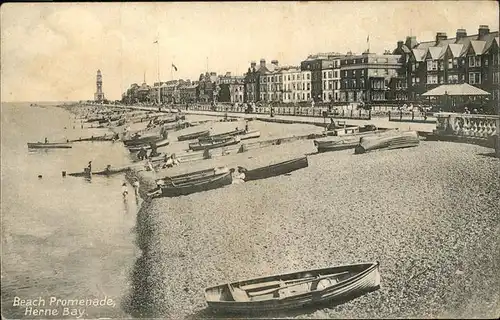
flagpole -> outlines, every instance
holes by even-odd
[[[155,42],[157,45],[157,68],[158,86],[158,103],[161,104],[161,95],[160,90],[161,92],[160,72],[160,55],[159,44],[159,40],[155,41]]]

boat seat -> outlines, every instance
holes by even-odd
[[[239,302],[246,302],[250,301],[250,299],[246,291],[236,287],[234,287],[231,285],[229,285],[229,288],[233,297],[234,301]]]

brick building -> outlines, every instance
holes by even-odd
[[[264,77],[260,77],[275,71],[276,66],[272,64],[266,64],[266,59],[261,59],[258,67],[255,62],[251,62],[251,64],[247,72],[244,77],[245,88],[244,94],[245,102],[255,102],[260,101],[263,96],[264,92],[263,91],[261,95],[261,89],[267,89],[267,83],[261,87],[261,80],[267,79]]]
[[[334,87],[336,82],[338,87],[339,85],[338,81],[340,77],[335,78],[334,68],[338,75],[339,74],[340,68],[340,58],[345,55],[331,52],[333,53],[319,53],[314,55],[310,55],[307,59],[301,62],[301,70],[311,72],[311,98],[316,102],[335,100],[335,90]],[[339,96],[339,91],[336,92]],[[339,86],[337,90],[341,88]]]
[[[408,90],[408,100],[414,100],[419,99],[421,94],[442,84],[468,83],[491,93],[490,107],[498,105],[499,97],[499,62],[498,58],[499,36],[498,30],[492,33],[487,25],[480,25],[477,34],[470,35],[463,29],[458,29],[454,38],[448,38],[446,33],[437,32],[434,40],[418,43],[415,37],[407,37],[405,42],[398,40],[397,47],[392,53],[402,55],[404,63],[400,75],[404,74]]]
[[[341,58],[341,64],[340,75],[341,79],[340,100],[344,102],[378,102],[390,100],[389,85],[391,79],[398,76],[402,64],[400,59],[400,55],[385,54],[384,55],[366,52],[360,55],[349,54]]]

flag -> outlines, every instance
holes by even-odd
[[[153,43],[156,44],[158,43],[158,40],[157,40]]]
[[[176,66],[172,63],[172,68],[176,69],[174,70],[177,71],[178,70]]]

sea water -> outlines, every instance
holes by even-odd
[[[71,149],[28,150],[27,143],[48,140],[54,142],[107,133],[101,129],[82,129],[82,122],[64,109],[56,107],[31,107],[29,103],[1,103],[1,214],[2,222],[1,283],[2,315],[6,318],[96,318],[100,317],[117,318],[129,317],[124,310],[124,304],[129,291],[130,274],[138,252],[134,243],[137,206],[133,190],[129,184],[129,196],[124,199],[120,191],[125,175],[106,177],[93,177],[91,181],[80,177],[62,176],[62,172],[81,172],[88,162],[92,160],[93,170],[105,169],[106,165],[119,166],[130,163],[129,153],[121,143],[103,142],[76,142]]]

